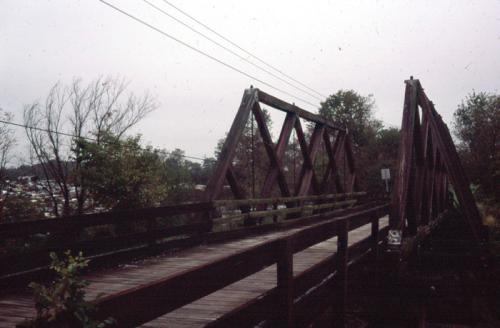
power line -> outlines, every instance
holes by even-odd
[[[97,142],[97,140],[92,138],[86,137],[81,137],[77,136],[67,133],[53,130],[49,129],[45,129],[37,127],[25,125],[23,124],[13,122],[2,120],[0,120],[0,123],[2,123],[15,126],[20,127],[27,129],[34,130],[51,133],[62,135],[75,138],[79,138],[88,140],[93,142]]]
[[[248,63],[266,73],[294,88],[318,100],[322,101],[323,99],[312,93],[307,91],[284,79],[278,75],[249,60],[243,56],[232,50],[203,33],[160,8],[147,0],[142,1],[146,3],[153,8],[158,11],[182,25],[206,39],[232,54],[242,60]]]
[[[64,132],[41,128],[35,126],[31,126],[24,124],[2,120],[0,120],[0,124],[1,123],[18,127],[21,127],[27,129],[33,130],[61,135],[73,138],[77,138],[90,141],[93,142],[97,142],[98,140],[90,137],[80,136],[78,136]],[[186,158],[205,161],[204,160],[208,158],[195,157],[197,156],[183,155],[179,155],[184,158]],[[172,152],[165,152],[168,154],[172,154]],[[127,144],[123,146],[127,147]]]
[[[203,55],[212,60],[245,76],[282,93],[315,107],[318,106],[300,97],[294,95],[286,91],[260,79],[244,71],[239,69],[234,66],[223,61],[177,38],[158,28],[135,16],[123,10],[104,0],[97,0],[102,3],[128,17],[159,33],[165,36],[198,53]]]
[[[281,70],[268,63],[262,59],[248,51],[231,40],[221,34],[202,22],[181,9],[176,6],[167,0],[163,0],[166,4],[172,7],[181,13],[197,23],[213,33],[237,48],[260,62],[291,80],[295,82],[313,92],[324,98],[327,98],[327,96],[311,88],[299,81],[288,75]]]

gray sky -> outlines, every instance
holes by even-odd
[[[340,89],[353,89],[365,95],[373,93],[377,106],[376,116],[389,125],[400,126],[404,88],[403,81],[412,75],[421,80],[426,91],[446,121],[450,122],[457,104],[472,90],[500,92],[500,1],[313,1],[192,1],[168,0],[253,53],[309,86],[328,95]],[[16,121],[22,122],[22,106],[45,97],[50,87],[57,81],[68,83],[76,76],[89,81],[100,75],[118,75],[131,81],[131,90],[138,93],[148,90],[157,97],[160,107],[134,129],[151,145],[171,149],[178,147],[195,156],[211,155],[217,142],[229,128],[244,91],[250,84],[311,111],[316,109],[216,63],[114,11],[97,0],[76,1],[72,0],[0,0],[0,107],[13,112]],[[212,44],[150,7],[143,0],[109,1],[165,31],[261,79],[316,104],[316,100],[269,76]],[[158,6],[187,22],[191,22],[160,0],[149,0]],[[19,149],[26,149],[25,136],[18,133]],[[275,121],[275,131],[282,122]]]

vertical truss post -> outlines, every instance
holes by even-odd
[[[390,218],[390,226],[393,231],[392,235],[399,233],[400,235],[404,227],[407,214],[408,195],[410,191],[410,183],[412,168],[414,147],[415,135],[415,123],[417,107],[417,89],[415,84],[415,80],[411,79],[406,81],[405,95],[401,133],[401,140],[399,148],[398,161],[398,168],[396,173],[394,189],[392,194]]]

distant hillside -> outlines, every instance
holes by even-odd
[[[42,166],[40,164],[37,164],[33,165],[22,165],[16,168],[9,168],[5,170],[5,173],[6,179],[10,180],[14,180],[21,176],[30,176],[34,175],[39,177],[42,178],[44,177],[43,170]]]

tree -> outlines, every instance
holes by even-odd
[[[369,144],[374,138],[377,132],[382,126],[380,121],[375,119],[373,112],[375,106],[375,102],[372,95],[363,96],[352,90],[339,90],[334,94],[329,96],[321,105],[319,112],[320,115],[331,120],[345,125],[348,129],[354,144],[355,148],[363,147]]]
[[[385,185],[381,178],[381,174],[380,170],[383,168],[389,168],[393,179],[397,168],[398,156],[398,151],[400,140],[400,130],[393,127],[385,127],[378,130],[374,140],[367,149],[367,161],[368,165],[366,168],[367,173],[366,180],[366,189],[371,192],[381,192],[385,191]]]
[[[15,143],[14,132],[9,126],[8,123],[2,123],[5,122],[11,122],[13,117],[11,113],[7,112],[0,108],[0,120],[3,122],[0,122],[0,186],[3,186],[6,176],[6,167],[9,161],[10,157],[10,152]]]
[[[44,217],[43,206],[37,201],[39,200],[34,200],[31,196],[24,194],[19,194],[15,195],[9,195],[3,199],[3,205],[1,219],[1,223],[10,223],[22,221],[27,220],[34,220],[39,219]]]
[[[259,131],[257,123],[252,115],[250,115],[236,149],[233,159],[233,167],[235,175],[240,187],[244,189],[247,194],[251,197],[257,197],[260,192],[259,187],[263,184],[269,164],[269,160],[265,150],[264,143]],[[264,120],[270,132],[272,129],[272,122],[269,113],[266,109],[262,109]],[[215,156],[217,159],[225,141],[225,138],[221,138],[218,143],[215,152]]]
[[[140,98],[132,93],[125,94],[128,84],[125,80],[101,77],[84,86],[80,79],[74,80],[70,86],[64,87],[58,83],[52,87],[43,105],[36,102],[25,107],[24,114],[24,122],[27,126],[26,133],[30,143],[33,162],[40,164],[46,184],[46,188],[52,200],[53,215],[57,217],[70,215],[74,212],[81,214],[86,210],[88,197],[86,177],[82,172],[82,140],[90,138],[95,139],[97,144],[101,143],[103,137],[111,134],[119,138],[148,114],[157,107],[155,100],[147,93]],[[72,204],[71,199],[76,198],[76,204]]]
[[[209,158],[205,158],[201,164],[196,162],[186,161],[186,164],[191,175],[191,178],[194,184],[206,185],[212,174],[214,167],[216,163],[216,159],[212,157],[207,157]]]
[[[194,186],[190,169],[192,167],[192,163],[185,160],[184,151],[176,149],[167,155],[164,161],[164,166],[168,198],[167,198],[169,202],[177,203],[186,201],[190,198],[190,194]]]
[[[0,125],[0,221],[4,219],[5,198],[3,194],[3,190],[5,186],[6,178],[6,167],[8,162],[10,158],[10,152],[15,143],[14,132],[8,125],[8,123],[2,123],[5,122],[11,122],[12,118],[12,114],[3,110],[4,109],[0,108],[0,120],[3,121]]]
[[[340,90],[330,96],[320,105],[319,114],[324,117],[338,123],[344,124],[348,130],[350,136],[351,136],[356,163],[357,178],[360,183],[361,188],[367,189],[367,177],[370,173],[368,168],[375,164],[370,163],[370,149],[373,149],[378,133],[382,128],[382,124],[379,120],[375,119],[373,111],[375,106],[375,102],[372,95],[363,96],[353,90]]]
[[[101,136],[100,142],[86,142],[81,146],[82,152],[82,172],[85,176],[89,193],[97,204],[106,209],[117,209],[136,208],[152,206],[157,206],[166,200],[169,191],[168,187],[165,152],[149,147],[142,148],[140,144],[140,136],[126,138],[122,140],[117,136],[106,134]]]
[[[479,187],[478,196],[486,201],[490,200],[500,203],[500,191],[498,187],[500,184],[500,95],[490,94],[483,92],[478,93],[473,92],[464,99],[454,113],[454,132],[459,141],[459,151],[465,168],[469,175],[470,180]]]

